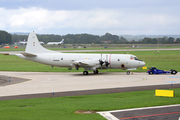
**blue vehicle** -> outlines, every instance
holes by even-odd
[[[178,72],[175,70],[171,69],[170,71],[160,70],[155,67],[152,67],[146,72],[150,74],[150,75],[155,74],[172,74],[174,75]]]

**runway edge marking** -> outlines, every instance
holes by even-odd
[[[99,114],[104,117],[108,120],[120,120],[111,114],[111,113],[116,112],[123,112],[127,111],[140,110],[150,109],[159,108],[172,107],[180,106],[180,104],[176,104],[174,105],[170,105],[162,106],[158,106],[148,107],[140,108],[126,109],[118,110],[108,111],[96,112]]]
[[[120,120],[114,116],[109,112],[96,112],[99,114],[104,117],[108,120]]]

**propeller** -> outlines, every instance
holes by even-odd
[[[108,61],[108,55],[106,55],[106,59],[105,64],[107,70],[109,64],[110,64]]]
[[[104,63],[104,61],[102,61],[102,53],[101,55],[101,60],[100,58],[99,63],[101,65],[101,69],[102,71],[102,66]]]
[[[109,62],[105,61],[105,64],[107,70],[109,64],[111,64]]]

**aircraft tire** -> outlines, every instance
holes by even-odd
[[[127,71],[126,74],[129,75],[130,75],[130,71]]]
[[[83,75],[88,75],[88,71],[83,71]]]
[[[92,71],[94,72],[94,74],[98,74],[98,70]]]

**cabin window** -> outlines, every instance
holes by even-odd
[[[117,60],[120,61],[120,59]]]
[[[63,58],[60,59],[63,60]]]

